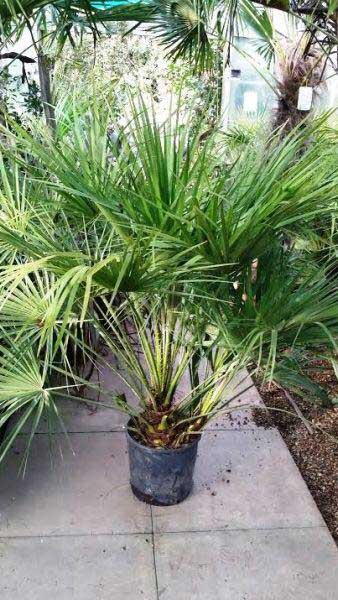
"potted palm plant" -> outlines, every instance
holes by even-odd
[[[161,505],[175,504],[185,499],[192,488],[194,467],[201,431],[220,410],[226,410],[231,400],[225,397],[225,390],[242,365],[239,356],[214,345],[187,306],[170,295],[163,298],[154,296],[149,300],[129,298],[117,308],[105,305],[99,309],[95,324],[106,345],[117,360],[118,367],[111,361],[105,361],[107,367],[113,370],[131,390],[133,398],[138,398],[137,407],[124,394],[115,399],[117,407],[129,415],[127,430],[130,466],[130,479],[133,492],[140,499],[150,504]],[[190,386],[181,386],[189,371]]]
[[[3,133],[7,139],[0,162],[1,219],[0,226],[0,326],[3,343],[0,347],[0,425],[17,416],[0,448],[0,462],[16,437],[30,421],[29,447],[42,415],[61,418],[58,400],[66,394],[70,402],[84,383],[69,357],[70,345],[92,361],[92,346],[82,335],[85,326],[92,326],[122,366],[119,372],[139,400],[138,409],[122,395],[111,402],[116,390],[106,390],[107,405],[118,407],[129,415],[128,435],[134,492],[144,499],[162,504],[181,500],[190,490],[197,442],[203,428],[218,411],[227,406],[223,391],[242,367],[252,365],[267,372],[267,378],[306,386],[306,380],[292,352],[305,346],[320,354],[324,345],[336,344],[338,333],[337,288],[332,269],[336,225],[337,189],[336,143],[326,144],[325,131],[317,135],[313,125],[309,131],[294,132],[290,137],[271,139],[267,145],[250,145],[232,162],[223,136],[203,138],[201,130],[192,126],[185,112],[183,126],[176,113],[161,127],[143,107],[124,134],[118,152],[107,135],[109,116],[93,103],[91,114],[75,114],[65,127],[57,127],[57,136],[29,133],[16,125]],[[160,457],[167,464],[170,456],[172,467],[163,484],[164,498],[151,474],[163,475]],[[192,388],[181,397],[180,384],[190,369]],[[191,462],[187,471],[177,470],[185,458]],[[313,142],[301,153],[307,135]],[[62,385],[54,383],[56,373],[64,378]],[[115,362],[99,357],[115,370]],[[327,238],[320,231],[332,231]]]

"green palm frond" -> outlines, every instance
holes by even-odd
[[[239,18],[243,24],[249,27],[256,34],[257,39],[253,40],[254,45],[259,54],[264,58],[268,66],[271,64],[275,56],[275,44],[276,34],[272,20],[267,10],[257,6],[250,0],[241,0],[238,7]]]
[[[105,24],[117,22],[152,22],[155,8],[148,1],[131,4],[112,6],[106,10],[101,10],[96,7],[96,3],[88,0],[58,0],[54,2],[47,0],[2,0],[0,7],[0,45],[3,37],[5,42],[9,39],[18,36],[27,23],[36,24],[45,32],[46,42],[56,40],[60,50],[68,38],[73,46],[77,39],[81,39],[81,34],[85,31],[89,31],[93,34],[94,40],[100,36]]]
[[[52,396],[46,385],[45,379],[46,373],[39,362],[31,351],[22,347],[15,350],[1,346],[0,351],[0,426],[3,427],[8,424],[10,420],[16,418],[0,446],[0,461],[2,461],[17,437],[24,429],[26,425],[30,423],[30,433],[27,438],[26,448],[21,465],[24,472],[26,465],[29,451],[33,437],[37,430],[42,417],[47,415],[51,418],[60,418]]]
[[[168,55],[175,59],[182,58],[190,60],[196,70],[202,71],[207,70],[212,66],[214,59],[212,48],[209,37],[213,26],[211,20],[213,14],[213,10],[219,2],[207,2],[200,0],[181,0],[175,1],[167,0],[163,2],[160,0],[154,0],[153,3],[156,9],[156,18],[155,25],[151,27],[151,30],[158,34],[159,39],[168,51]]]
[[[0,17],[4,22],[8,19],[14,19],[21,16],[30,17],[37,11],[48,6],[52,7],[65,17],[72,18],[79,21],[81,18],[86,18],[90,21],[95,20],[113,20],[119,21],[119,16],[124,20],[143,20],[147,10],[147,1],[130,4],[126,1],[124,5],[115,7],[113,3],[105,10],[100,10],[96,7],[97,3],[86,0],[56,0],[54,3],[49,0],[3,0],[0,9]]]

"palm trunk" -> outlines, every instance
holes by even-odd
[[[325,78],[326,62],[318,49],[316,41],[310,40],[310,42],[303,51],[298,53],[298,45],[290,47],[286,60],[279,64],[280,74],[278,84],[278,104],[275,111],[274,122],[274,128],[281,127],[284,135],[299,125],[313,113],[313,106],[316,94],[316,90],[323,82]],[[308,110],[300,110],[298,106],[299,90],[301,86],[311,87],[313,91],[312,107]]]
[[[46,122],[49,127],[55,132],[56,121],[55,120],[55,109],[53,104],[53,100],[51,88],[51,74],[50,63],[48,58],[44,53],[40,44],[38,55],[38,66],[39,76],[40,90]]]

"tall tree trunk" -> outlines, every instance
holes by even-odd
[[[40,44],[38,54],[38,65],[39,77],[40,89],[41,97],[43,105],[45,117],[47,124],[54,132],[55,130],[56,123],[55,118],[55,109],[53,104],[53,100],[51,88],[51,73],[50,62],[47,56],[44,54],[42,46]]]
[[[221,104],[220,109],[221,123],[221,127],[223,130],[227,130],[229,115],[229,110],[231,86],[231,70],[229,62],[229,49],[228,44],[225,44],[223,49],[222,56],[222,70],[221,93]]]

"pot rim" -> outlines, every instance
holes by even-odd
[[[158,447],[158,448],[145,445],[135,439],[135,438],[129,429],[129,425],[131,421],[131,418],[126,425],[126,432],[128,439],[132,441],[132,443],[140,448],[144,451],[160,453],[178,453],[185,452],[189,448],[193,446],[197,446],[201,438],[201,434],[195,434],[195,439],[188,443],[186,443],[177,448]]]

